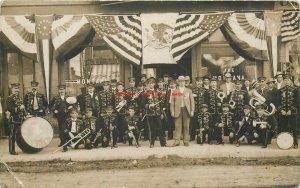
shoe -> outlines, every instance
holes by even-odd
[[[62,152],[67,152],[68,150],[68,148],[66,147],[64,148],[63,148]]]
[[[173,147],[180,146],[180,143],[173,143],[175,144],[171,145]]]
[[[18,155],[18,153],[14,151],[9,153],[12,155]]]
[[[260,148],[268,148],[266,147],[268,146],[264,145]]]
[[[57,146],[60,147],[64,145],[61,143]]]
[[[151,143],[150,148],[153,148],[155,146],[152,144]]]
[[[236,143],[236,147],[239,147],[240,146],[240,142],[239,141]]]
[[[208,144],[211,145],[213,144],[212,141],[209,141]]]
[[[189,146],[189,143],[184,143],[184,146],[187,147]]]
[[[298,149],[298,144],[296,145],[294,145],[294,149]]]

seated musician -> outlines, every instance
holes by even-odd
[[[267,145],[271,143],[272,135],[272,131],[275,129],[277,129],[276,123],[273,116],[270,116],[266,115],[264,106],[262,105],[257,105],[256,108],[257,113],[257,117],[253,120],[253,123],[255,138],[257,141],[257,142],[262,144],[262,148],[267,148]]]
[[[197,131],[197,144],[203,144],[205,141],[207,136],[207,143],[212,144],[214,129],[212,125],[213,125],[213,121],[212,114],[208,112],[208,105],[206,104],[202,104],[201,107],[201,111],[198,116],[199,126],[196,131]]]
[[[91,133],[89,134],[85,140],[86,142],[87,148],[91,149],[93,147],[97,147],[101,140],[100,119],[97,118],[92,115],[93,113],[92,108],[87,108],[85,112],[85,117],[83,120],[84,123],[86,128],[90,129]]]
[[[217,141],[217,145],[220,144],[224,144],[224,142],[223,138],[225,135],[229,135],[229,140],[231,144],[235,140],[235,136],[234,136],[236,131],[234,118],[234,114],[231,112],[230,111],[230,105],[228,104],[223,104],[222,107],[222,112],[218,117],[215,124],[215,130],[214,134]]]
[[[71,108],[69,114],[70,112],[70,118],[67,119],[65,123],[65,131],[67,140],[73,139],[73,138],[82,133],[85,129],[83,122],[78,117],[79,114],[77,109],[75,108]],[[71,145],[72,148],[78,149],[79,145],[83,144],[84,145],[85,145],[85,141],[78,136],[79,138],[72,140]],[[63,147],[63,152],[67,151],[67,147]]]
[[[130,106],[128,109],[128,111],[129,115],[125,117],[126,121],[127,130],[125,132],[125,140],[128,140],[130,147],[132,144],[133,139],[137,147],[141,146],[139,144],[140,132],[142,124],[141,119],[140,121],[140,116],[135,115],[135,110],[134,106]]]
[[[235,146],[239,147],[241,142],[245,141],[246,138],[246,141],[250,144],[251,144],[255,142],[254,137],[254,131],[252,123],[253,121],[253,113],[251,109],[251,106],[247,105],[244,105],[243,110],[243,114],[239,117],[237,117],[236,126],[237,127],[236,134],[235,133],[237,142]]]
[[[102,141],[102,147],[108,147],[110,141],[111,143],[111,148],[117,148],[117,140],[119,132],[118,133],[117,124],[117,117],[114,113],[113,115],[113,107],[109,105],[109,106],[106,107],[106,112],[105,114],[101,114],[100,119],[100,125],[102,136],[101,143]]]

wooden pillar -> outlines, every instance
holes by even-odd
[[[264,61],[263,64],[263,69],[262,73],[263,71],[262,75],[268,78],[274,77],[273,76],[273,71],[272,66],[270,61]],[[258,75],[260,75],[259,73]]]

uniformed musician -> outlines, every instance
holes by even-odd
[[[93,116],[97,118],[100,112],[100,99],[97,92],[95,90],[95,86],[91,83],[89,83],[86,87],[86,91],[83,97],[83,105],[81,110],[83,113],[85,112],[87,108],[91,108],[93,112]]]
[[[117,126],[119,134],[118,138],[118,142],[124,142],[124,138],[125,130],[127,129],[125,123],[124,125],[127,107],[126,92],[124,88],[124,83],[121,81],[120,80],[117,84],[117,90],[115,95],[114,106],[115,112],[117,115]]]
[[[166,109],[167,123],[168,139],[169,140],[173,139],[173,133],[175,129],[175,124],[174,119],[171,115],[170,107],[171,99],[172,95],[176,88],[176,84],[174,80],[170,80],[169,83],[168,90],[166,92],[166,100],[165,98],[166,104]]]
[[[199,125],[198,124],[198,116],[200,112],[201,105],[206,103],[208,102],[208,98],[207,89],[203,88],[203,78],[201,77],[196,77],[196,87],[193,88],[193,93],[195,104],[195,114],[192,118],[190,129],[190,139],[191,141],[195,140],[196,133],[196,129]]]
[[[110,86],[108,81],[104,81],[103,84],[103,91],[99,92],[99,97],[100,111],[101,115],[103,113],[105,113],[107,106],[112,106],[114,105],[115,97],[115,93],[114,95],[110,89]]]
[[[102,136],[101,129],[101,123],[99,118],[93,116],[92,113],[93,113],[91,108],[87,108],[85,113],[84,120],[83,118],[84,127],[89,129],[92,132],[86,137],[85,142],[86,140],[86,148],[91,149],[93,146],[94,148],[98,147],[98,146],[101,141]]]
[[[78,118],[79,114],[78,109],[76,108],[71,108],[69,111],[70,118],[69,116],[65,122],[65,129],[64,131],[66,135],[67,140],[73,139],[73,138],[79,134],[81,134],[85,129],[83,122],[83,121]],[[85,140],[83,139],[80,140],[80,136],[79,138],[73,140],[71,144],[72,148],[74,146],[75,149],[78,149],[80,145],[82,145],[86,146]],[[67,146],[64,146],[63,148],[63,152],[65,152],[68,150]],[[78,140],[78,144],[77,142]],[[74,144],[76,145],[73,145]]]
[[[142,96],[141,103],[141,107],[146,110],[145,111],[145,116],[149,132],[150,146],[151,149],[152,147],[153,149],[156,138],[159,137],[161,147],[165,147],[166,145],[166,141],[164,135],[163,137],[163,132],[161,122],[162,117],[163,119],[162,110],[159,104],[161,102],[157,94],[157,89],[156,91],[154,87],[155,85],[155,79],[150,77],[147,81],[147,86],[148,90],[146,91],[145,96]]]
[[[217,80],[214,78],[212,78],[210,82],[211,87],[208,91],[208,102],[209,112],[215,116],[216,117],[221,112],[221,108],[222,102],[220,98],[218,97],[218,93],[222,91],[217,88]]]
[[[300,105],[299,102],[299,91],[293,84],[292,80],[292,76],[289,74],[285,74],[283,78],[284,78],[283,85],[278,91],[276,97],[276,104],[278,116],[278,133],[285,132],[290,132],[293,134],[294,140],[294,148],[298,148],[298,140],[297,135],[298,137],[297,117],[298,109]]]
[[[125,139],[128,140],[130,146],[131,146],[133,141],[135,141],[136,147],[139,147],[140,132],[143,128],[142,126],[141,117],[135,114],[135,109],[133,106],[129,106],[131,107],[128,107],[128,114],[125,118],[125,122],[126,122],[127,129],[125,132]]]
[[[41,116],[45,116],[46,110],[48,106],[48,103],[44,95],[38,92],[37,88],[39,83],[35,81],[31,81],[31,88],[32,90],[26,94],[25,93],[24,99],[24,103],[26,110],[30,115],[39,117]]]
[[[167,118],[166,113],[167,107],[166,94],[166,90],[164,86],[164,83],[162,78],[159,78],[157,81],[157,94],[160,101],[163,101],[159,104],[162,111],[163,119],[160,121],[162,121],[162,125],[163,131],[164,136],[166,136],[167,128]]]
[[[109,145],[110,142],[111,144],[111,149],[119,147],[117,145],[118,134],[119,135],[117,127],[117,116],[112,112],[114,111],[112,106],[110,105],[108,105],[105,110],[105,113],[100,115],[100,121],[101,127],[100,125],[101,131],[103,136],[101,141],[103,147],[108,147]]]
[[[49,105],[49,109],[53,112],[54,116],[57,120],[59,129],[59,133],[60,143],[58,147],[60,147],[66,142],[65,133],[64,134],[65,127],[64,127],[66,119],[68,118],[68,109],[69,105],[66,100],[67,99],[66,90],[66,86],[64,85],[59,85],[58,88],[58,95],[52,98]]]
[[[139,113],[139,107],[138,100],[140,93],[136,87],[135,86],[135,78],[133,77],[129,77],[128,79],[129,83],[129,87],[126,88],[126,94],[127,102],[128,106],[134,106],[135,108],[136,113]]]
[[[217,145],[220,144],[224,144],[224,140],[223,138],[228,135],[230,143],[232,143],[235,139],[235,134],[237,130],[235,126],[235,118],[233,113],[231,111],[230,113],[230,108],[229,104],[223,104],[222,107],[222,112],[218,117],[215,124],[215,129],[214,133],[216,141],[217,141]]]
[[[237,147],[239,147],[242,142],[247,141],[248,144],[251,144],[256,142],[255,138],[254,137],[254,129],[253,125],[254,115],[255,113],[252,112],[251,106],[247,105],[244,105],[243,110],[243,114],[240,115],[242,116],[236,117],[236,129],[237,127],[235,134],[237,143],[236,144]],[[233,141],[232,139],[232,141],[231,144]]]
[[[196,132],[197,130],[197,138],[196,140],[197,144],[202,144],[207,141],[208,144],[212,144],[214,131],[214,127],[213,123],[214,123],[213,119],[213,115],[210,113],[209,112],[208,105],[206,104],[201,104],[201,110],[197,117],[198,119],[198,125]]]
[[[12,83],[11,86],[12,94],[9,96],[8,97],[6,102],[7,104],[7,110],[10,114],[11,115],[11,119],[8,120],[9,130],[9,153],[12,155],[17,155],[16,151],[15,150],[16,134],[22,123],[25,119],[27,115],[26,112],[25,107],[22,100],[19,96],[19,88],[20,84],[18,83]]]

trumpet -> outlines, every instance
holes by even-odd
[[[221,100],[221,104],[222,103],[225,97],[225,93],[221,91],[222,92],[218,92],[217,97]]]
[[[116,111],[119,112],[127,103],[127,102],[124,98],[116,107]]]

